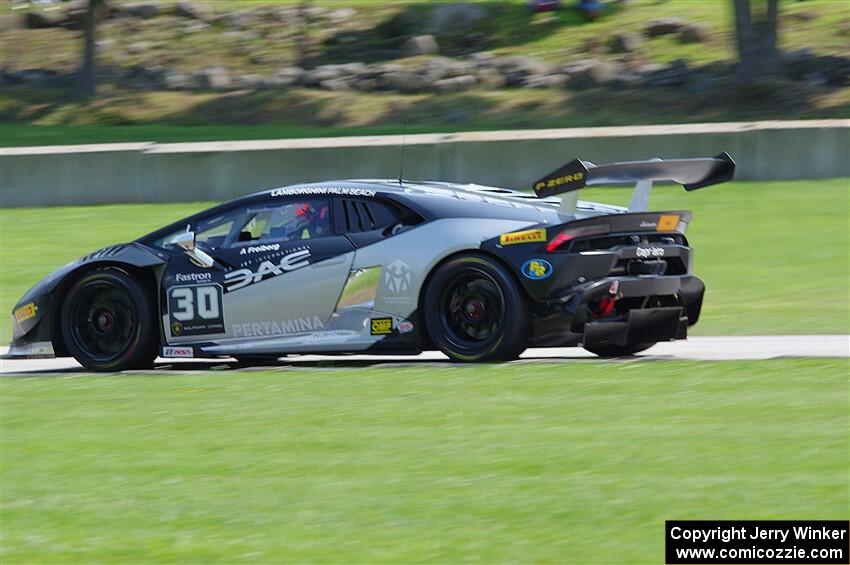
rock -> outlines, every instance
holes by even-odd
[[[173,9],[174,15],[181,17],[198,20],[205,22],[210,19],[210,14],[204,6],[190,0],[178,0]]]
[[[333,91],[337,91],[350,90],[352,87],[352,83],[346,78],[337,78],[322,81],[319,85],[322,89]]]
[[[676,86],[685,84],[687,82],[689,71],[687,64],[684,60],[675,60],[670,65],[645,75],[648,86]]]
[[[429,84],[424,77],[415,73],[407,71],[397,71],[381,75],[380,80],[380,84],[391,90],[410,93],[423,91]]]
[[[353,85],[357,90],[366,92],[378,90],[379,86],[380,86],[379,81],[375,78],[364,78],[356,81]]]
[[[506,84],[506,78],[496,70],[491,68],[484,68],[477,71],[475,75],[480,86],[485,89],[492,90],[503,88]]]
[[[433,83],[433,87],[439,92],[449,92],[466,90],[475,87],[477,84],[477,80],[475,76],[471,75],[463,75],[439,80]]]
[[[478,52],[470,54],[468,57],[469,60],[479,67],[490,67],[495,59],[496,58],[494,54],[488,51]]]
[[[433,35],[420,35],[409,38],[404,44],[402,48],[405,55],[409,56],[438,54],[439,50],[439,47],[435,38]]]
[[[609,51],[613,53],[631,53],[638,49],[643,43],[643,37],[639,33],[627,31],[615,33],[609,38],[607,43]]]
[[[341,25],[346,23],[352,20],[356,15],[356,11],[352,8],[342,8],[331,11],[328,15],[329,20],[337,25]]]
[[[25,28],[30,29],[40,29],[60,27],[65,23],[65,17],[61,13],[55,12],[28,12],[23,15],[23,23]]]
[[[703,24],[686,24],[679,29],[677,33],[677,40],[681,43],[703,43],[707,41],[710,35],[708,27]]]
[[[149,19],[155,17],[161,13],[161,6],[157,3],[135,3],[118,7],[119,10],[124,16],[129,17],[143,19]]]
[[[337,65],[339,71],[342,75],[354,78],[365,77],[373,77],[378,74],[376,70],[365,63],[359,62],[353,62],[344,64]]]
[[[265,80],[260,74],[244,74],[239,76],[236,82],[239,88],[253,90],[259,89],[265,86]]]
[[[553,69],[552,65],[535,58],[526,56],[511,56],[498,58],[493,61],[494,65],[505,78],[507,86],[521,86],[529,76],[538,75],[540,76],[549,74]]]
[[[558,88],[566,85],[570,77],[565,74],[556,73],[549,75],[533,75],[526,78],[522,85],[525,88]]]
[[[267,79],[267,84],[271,86],[286,87],[295,86],[301,83],[302,79],[305,74],[305,71],[299,67],[283,67],[276,72],[270,79]]]
[[[343,71],[340,67],[340,65],[323,65],[307,71],[306,71],[302,80],[305,85],[310,86],[317,86],[322,82],[329,80],[340,78],[343,74]]]
[[[815,56],[808,50],[800,50],[786,54],[782,61],[782,68],[788,77],[797,80],[803,80],[813,85],[827,84],[833,86],[845,86],[850,85],[850,58],[830,55],[822,56]]]
[[[467,32],[477,24],[486,18],[487,10],[483,5],[459,2],[440,5],[434,8],[430,14],[426,28],[427,32],[438,36],[459,34]]]
[[[214,90],[225,90],[231,88],[233,82],[230,73],[226,68],[219,66],[212,66],[201,71],[197,74],[201,87]]]
[[[144,41],[130,44],[127,49],[128,53],[133,54],[138,54],[151,49],[155,45],[151,42]]]
[[[248,42],[253,41],[259,38],[258,34],[254,32],[250,31],[228,31],[221,34],[221,37],[225,39],[238,41],[243,42]]]
[[[195,22],[185,26],[182,30],[184,34],[192,34],[202,32],[207,30],[212,27],[208,24],[203,22]]]
[[[625,69],[622,64],[612,61],[606,61],[595,59],[588,59],[577,61],[563,66],[562,71],[569,76],[570,85],[578,89],[604,85],[616,84],[620,79],[620,76],[625,73]]]
[[[654,19],[649,22],[644,29],[644,34],[649,37],[655,37],[664,35],[677,33],[686,23],[684,20],[674,17],[664,17],[662,18]]]
[[[193,76],[185,73],[175,72],[167,72],[163,77],[163,82],[166,89],[173,90],[188,90],[196,87],[198,82]]]
[[[473,74],[476,69],[475,65],[467,61],[461,61],[455,60],[445,57],[434,57],[423,64],[417,71],[424,76],[428,82],[433,82],[445,78],[450,78],[465,75]]]

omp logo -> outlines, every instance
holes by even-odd
[[[384,277],[384,283],[389,290],[395,294],[399,294],[409,290],[412,282],[412,270],[409,265],[400,260],[396,260],[385,268]]]
[[[244,248],[240,249],[240,255],[250,254],[257,253],[274,251],[278,251],[280,248],[280,244],[264,244],[257,246],[251,246]]]
[[[535,229],[533,230],[529,230],[504,234],[500,235],[499,242],[502,246],[509,245],[536,242],[542,242],[546,241],[546,229]]]
[[[392,318],[379,318],[377,319],[371,319],[371,326],[370,331],[371,335],[383,335],[392,334],[393,322]]]
[[[176,273],[175,278],[176,282],[204,282],[212,280],[212,275],[209,273],[190,273],[186,274],[180,273]]]
[[[665,256],[665,250],[660,247],[652,247],[646,248],[636,247],[636,256],[640,258],[661,257]]]
[[[234,291],[245,287],[251,284],[259,282],[268,277],[272,277],[280,275],[286,272],[293,271],[308,265],[311,254],[307,247],[284,256],[277,264],[270,261],[264,261],[258,266],[256,271],[246,268],[233,271],[225,274],[224,279],[227,291]]]

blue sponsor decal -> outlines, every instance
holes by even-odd
[[[545,279],[552,275],[553,271],[552,265],[546,260],[534,258],[527,261],[522,265],[521,270],[522,274],[526,277],[533,280],[540,280]]]

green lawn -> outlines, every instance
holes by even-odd
[[[848,519],[848,363],[847,359],[750,362],[586,362],[490,366],[301,370],[226,373],[18,378],[2,378],[0,399],[2,431],[2,562],[413,562],[660,563],[663,555],[663,528],[665,519]]]
[[[695,334],[711,335],[740,334],[850,333],[850,307],[848,300],[850,229],[850,189],[847,178],[824,181],[757,183],[732,183],[688,194],[676,187],[659,187],[654,191],[651,206],[655,209],[691,209],[696,214],[689,235],[695,250],[695,270],[706,282],[708,289],[700,322],[694,329]],[[0,209],[0,312],[10,312],[18,298],[37,280],[62,265],[104,245],[130,240],[203,208],[212,203],[132,205],[38,209]],[[582,192],[585,198],[626,203],[628,190],[596,190]],[[0,341],[10,340],[9,322],[0,323]]]

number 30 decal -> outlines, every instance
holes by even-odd
[[[176,335],[194,335],[224,332],[224,328],[221,304],[222,298],[222,288],[218,285],[206,285],[202,286],[193,286],[171,287],[168,292],[168,302],[172,331]]]

